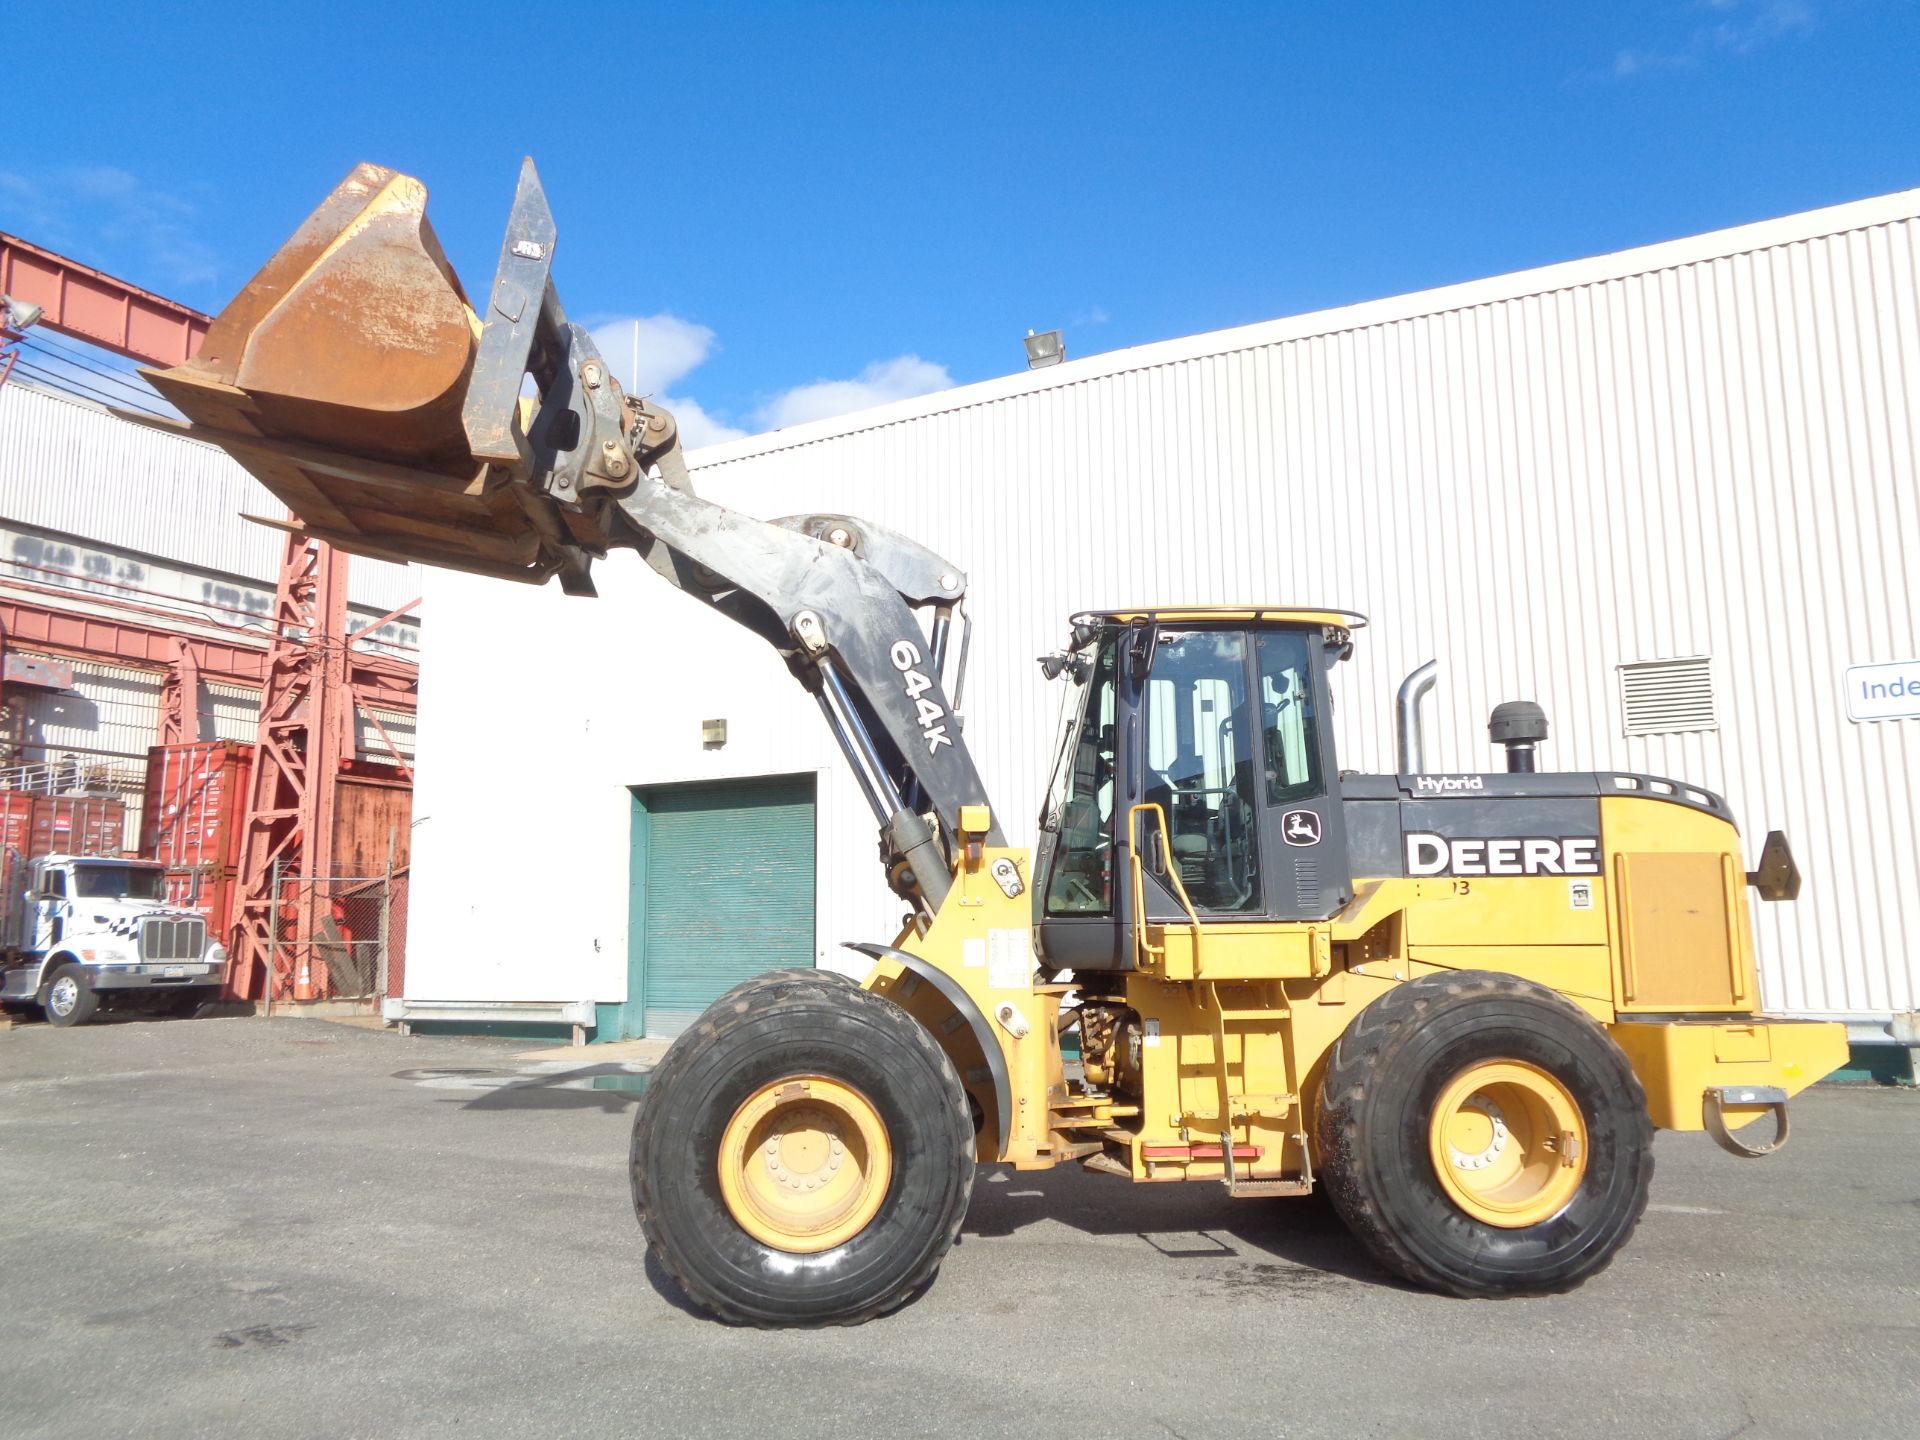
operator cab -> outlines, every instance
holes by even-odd
[[[1351,652],[1351,631],[1366,624],[1362,616],[1335,610],[1248,607],[1112,611],[1074,616],[1070,649],[1042,659],[1047,674],[1067,678],[1060,744],[1040,826],[1034,905],[1043,952],[1055,969],[1131,969],[1135,915],[1157,922],[1185,919],[1181,893],[1202,922],[1233,924],[1327,919],[1352,898],[1330,713],[1328,669]],[[1136,898],[1130,858],[1136,845],[1141,853],[1140,894]]]

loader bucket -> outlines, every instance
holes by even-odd
[[[575,453],[583,429],[623,476],[634,472],[622,422],[627,403],[601,365],[583,386],[581,367],[599,362],[583,332],[567,324],[549,282],[553,225],[531,160],[526,165],[486,322],[476,314],[426,218],[426,188],[414,178],[371,164],[357,165],[215,319],[198,353],[180,366],[142,373],[191,422],[187,432],[225,448],[293,512],[292,527],[355,553],[538,582],[558,571],[569,589],[587,590],[588,555],[603,552],[617,521]],[[527,372],[534,372],[543,398],[520,398]]]
[[[349,175],[214,320],[197,355],[180,365],[148,377],[177,408],[249,423],[264,434],[301,439],[395,461],[461,466],[467,458],[459,411],[481,328],[425,216],[426,190],[416,179],[363,163]]]

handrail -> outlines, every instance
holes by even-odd
[[[1133,904],[1136,947],[1150,955],[1164,956],[1164,947],[1154,947],[1146,940],[1147,918],[1145,913],[1143,874],[1137,824],[1141,811],[1152,812],[1165,854],[1168,858],[1167,879],[1187,918],[1192,933],[1196,976],[1202,971],[1201,956],[1203,928],[1174,863],[1165,809],[1157,801],[1134,804],[1129,810],[1128,843],[1133,884]]]

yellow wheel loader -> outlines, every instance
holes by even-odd
[[[1489,730],[1508,760],[1495,772],[1433,773],[1421,760],[1418,671],[1402,691],[1396,774],[1343,771],[1330,724],[1332,680],[1364,620],[1318,607],[1145,608],[1078,615],[1042,669],[1068,700],[1036,852],[1010,843],[953,714],[965,658],[965,573],[910,539],[845,514],[752,520],[694,495],[668,413],[622,391],[551,283],[555,228],[531,162],[524,167],[492,290],[471,309],[424,218],[425,188],[386,169],[359,166],[215,321],[197,358],[149,377],[199,435],[225,448],[289,505],[304,531],[359,555],[413,560],[591,593],[591,560],[630,547],[668,582],[765,638],[816,702],[877,818],[885,877],[908,917],[886,942],[853,945],[871,965],[863,985],[832,973],[780,971],[740,985],[675,1042],[651,1078],[632,1133],[633,1202],[654,1252],[697,1305],[757,1326],[856,1322],[891,1311],[932,1278],[962,1223],[978,1163],[1041,1169],[1069,1162],[1137,1184],[1212,1182],[1237,1199],[1305,1194],[1322,1185],[1356,1236],[1397,1275],[1461,1297],[1562,1291],[1604,1268],[1646,1208],[1654,1129],[1707,1130],[1736,1154],[1764,1154],[1785,1138],[1787,1099],[1844,1060],[1842,1028],[1763,1016],[1745,891],[1791,899],[1798,873],[1777,834],[1749,872],[1729,805],[1698,786],[1631,773],[1538,771],[1546,717],[1527,703],[1500,705]]]

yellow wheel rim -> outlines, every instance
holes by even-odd
[[[721,1194],[735,1223],[761,1243],[792,1253],[819,1253],[844,1243],[862,1231],[879,1211],[891,1181],[892,1157],[884,1126],[872,1103],[855,1089],[818,1075],[802,1074],[763,1085],[739,1107],[723,1133],[718,1159]]]
[[[1432,1164],[1444,1190],[1458,1207],[1477,1220],[1503,1228],[1523,1228],[1553,1218],[1572,1200],[1586,1172],[1588,1147],[1584,1121],[1575,1098],[1557,1078],[1538,1068],[1517,1060],[1477,1063],[1460,1073],[1443,1091],[1433,1111],[1429,1127]]]

